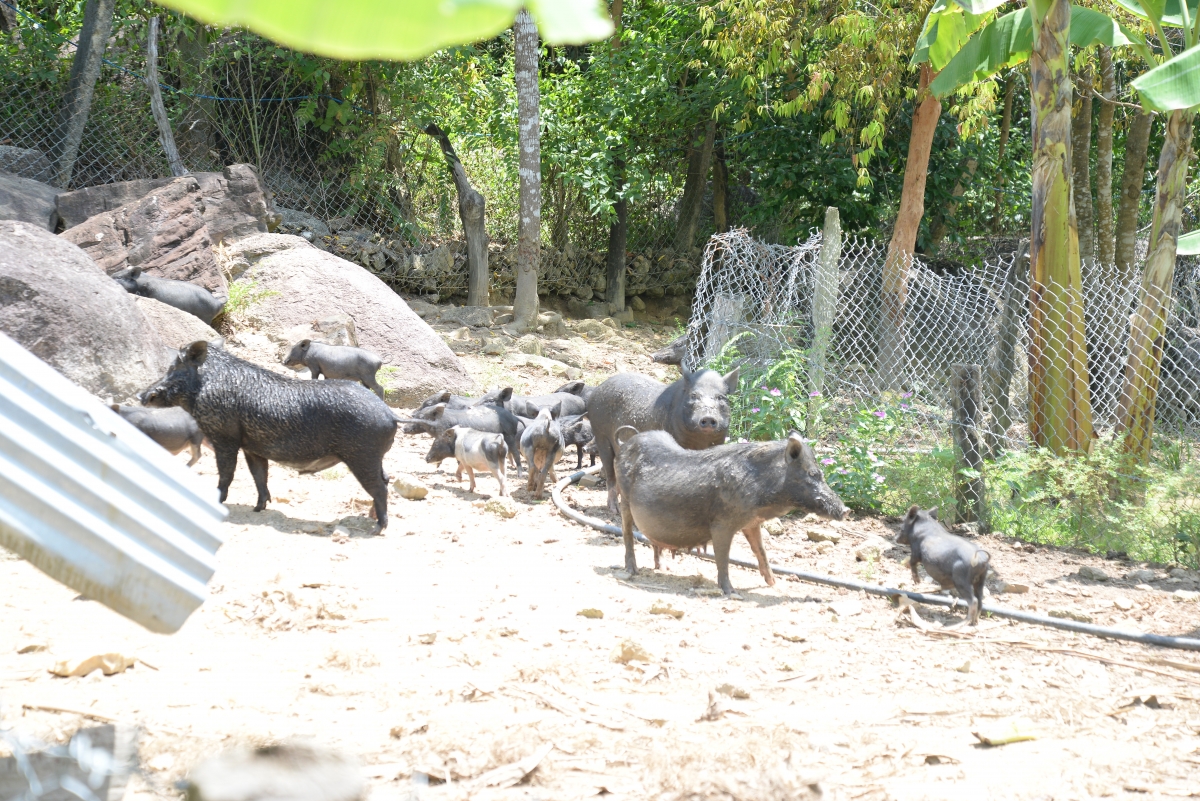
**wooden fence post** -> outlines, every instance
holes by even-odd
[[[952,430],[955,446],[954,480],[957,522],[979,522],[979,532],[988,531],[985,480],[983,474],[983,445],[978,426],[982,418],[982,379],[980,366],[957,364],[952,366],[952,402],[953,413]]]
[[[997,459],[1003,452],[1006,433],[1012,423],[1010,389],[1016,366],[1016,352],[1017,344],[1025,329],[1025,317],[1028,305],[1029,279],[1029,257],[1028,240],[1022,240],[1006,281],[997,341],[988,372],[988,397],[990,402],[991,418],[987,439],[988,451],[991,459]]]
[[[806,434],[811,438],[816,436],[819,423],[820,397],[824,392],[829,347],[832,341],[838,297],[839,263],[842,245],[839,210],[835,207],[827,207],[822,235],[822,244],[816,261],[812,305],[813,336],[810,353],[810,396],[806,426]]]

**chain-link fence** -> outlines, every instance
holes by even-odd
[[[1154,432],[1149,457],[1129,454],[1129,398],[1149,391],[1128,368],[1132,322],[1139,319],[1140,288],[1137,279],[1123,280],[1091,263],[1083,266],[1081,292],[1083,330],[1077,335],[1051,315],[1042,329],[1042,360],[1059,357],[1072,340],[1084,350],[1082,375],[1066,405],[1066,417],[1085,427],[1084,456],[1066,458],[1050,427],[1062,421],[1042,419],[1042,432],[1034,431],[1036,353],[1032,359],[1030,281],[1027,250],[996,255],[959,274],[939,274],[919,257],[903,272],[904,299],[899,327],[890,317],[884,290],[886,245],[855,238],[826,243],[819,232],[796,247],[766,245],[740,230],[711,238],[706,250],[688,334],[686,365],[722,368],[742,364],[743,390],[735,402],[734,429],[742,437],[780,436],[788,427],[806,431],[826,456],[827,476],[861,508],[898,513],[910,502],[941,503],[964,517],[963,474],[989,473],[993,523],[1030,536],[1108,546],[1191,562],[1200,561],[1200,328],[1197,324],[1200,271],[1195,259],[1181,259],[1161,342],[1161,371],[1152,412]],[[976,376],[978,408],[971,410],[970,427],[979,443],[974,467],[964,453],[961,395],[964,374]],[[1127,544],[1140,530],[1155,546]],[[1043,295],[1067,297],[1060,287],[1048,286]],[[1043,406],[1064,398],[1041,398]]]
[[[175,21],[163,35],[160,90],[182,160],[192,172],[219,170],[229,163],[255,164],[283,216],[282,233],[309,234],[313,242],[372,270],[400,292],[447,297],[466,295],[467,252],[457,216],[457,195],[439,146],[421,125],[380,102],[356,105],[329,94],[314,94],[309,66],[296,55],[247,32],[232,30],[195,35]],[[70,178],[62,182],[57,166],[65,131],[60,115],[76,44],[47,24],[55,9],[0,1],[16,23],[13,33],[0,35],[0,170],[71,189],[170,174],[145,86],[147,19],[137,16],[117,17]],[[540,292],[589,299],[603,296],[609,220],[593,211],[570,176],[545,175]],[[627,296],[689,295],[699,272],[699,251],[676,253],[672,248],[678,203],[683,191],[687,152],[681,151],[636,203],[630,204],[627,250]],[[487,196],[492,283],[502,296],[515,287],[517,181],[515,142],[501,141],[494,132],[451,132],[451,136],[472,180]],[[695,239],[701,243],[711,231],[711,208],[707,206]]]

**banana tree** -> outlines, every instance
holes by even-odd
[[[1196,107],[1200,105],[1200,16],[1196,1],[1182,3],[1177,0],[1116,0],[1126,11],[1150,22],[1157,36],[1160,52],[1155,53],[1140,38],[1134,45],[1152,68],[1132,82],[1144,105],[1167,114],[1163,147],[1159,158],[1156,193],[1148,252],[1136,309],[1131,319],[1130,337],[1119,409],[1118,432],[1122,435],[1124,451],[1139,462],[1147,462],[1150,454],[1166,324],[1169,313],[1189,165]],[[1181,29],[1182,36],[1166,36],[1166,27]],[[1172,40],[1183,43],[1179,53],[1174,52]]]
[[[1030,62],[1033,129],[1031,271],[1029,339],[1030,433],[1035,442],[1058,453],[1086,452],[1093,435],[1082,298],[1082,285],[1076,217],[1072,194],[1070,44],[1085,47],[1095,44],[1122,45],[1130,41],[1110,17],[1062,0],[1030,0],[1028,6],[1001,16],[978,31],[958,51],[930,86],[932,93],[942,96],[1004,68],[1026,60]],[[993,0],[958,0],[965,10],[978,14],[1002,4]]]

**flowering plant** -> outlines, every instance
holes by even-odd
[[[876,512],[880,511],[884,494],[887,489],[886,463],[878,453],[881,447],[894,443],[902,429],[904,417],[910,413],[909,399],[912,393],[905,393],[897,404],[886,403],[864,406],[855,410],[850,426],[838,438],[838,444],[833,455],[821,460],[827,483],[839,494],[846,505],[854,510]]]

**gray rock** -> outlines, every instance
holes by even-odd
[[[234,280],[238,279],[257,262],[271,255],[307,244],[307,241],[295,236],[272,233],[259,233],[243,237],[224,243],[219,249],[221,263],[225,271]]]
[[[200,320],[196,316],[151,298],[131,295],[136,305],[155,329],[165,345],[171,348],[177,349],[197,340],[213,341],[222,339],[220,334]]]
[[[0,221],[0,329],[74,382],[103,399],[123,403],[162,377],[166,370],[170,351],[130,294],[105,275],[79,247],[39,227],[17,221]]]
[[[889,543],[878,537],[870,537],[855,549],[855,557],[857,561],[877,562],[885,551],[890,547]]]
[[[1086,565],[1081,567],[1078,572],[1081,578],[1088,580],[1099,582],[1109,581],[1109,575],[1101,569]]]
[[[841,535],[837,530],[831,529],[810,529],[806,531],[806,536],[808,540],[815,542],[827,542],[836,544],[840,541]]]
[[[401,473],[396,476],[393,481],[393,487],[397,493],[402,497],[409,500],[419,500],[423,499],[428,495],[429,489],[420,480],[409,474]]]
[[[441,309],[439,321],[444,323],[453,322],[472,327],[487,327],[493,325],[493,313],[490,307],[480,307],[465,306],[461,307],[449,307]]]
[[[1168,574],[1171,578],[1178,579],[1194,579],[1198,577],[1198,574],[1194,571],[1178,567],[1170,570]]]
[[[1148,583],[1158,579],[1157,573],[1153,570],[1143,568],[1130,571],[1126,574],[1126,580],[1136,584]]]
[[[635,296],[630,299],[629,304],[630,308],[634,311],[639,312],[645,311],[646,305],[642,298],[639,296]]]
[[[204,216],[211,240],[215,244],[258,233],[267,233],[280,219],[272,206],[256,169],[247,163],[227,166],[221,173],[197,173],[196,177],[199,182],[204,199]]]
[[[517,342],[516,347],[520,352],[539,356],[543,355],[542,342],[538,337],[530,334],[520,337]]]
[[[142,197],[110,211],[102,212],[63,232],[62,237],[78,245],[109,275],[133,266],[141,267],[147,274],[157,277],[190,282],[203,287],[222,300],[228,298],[228,287],[214,256],[204,216],[205,204],[197,178],[185,176],[163,184]]]
[[[633,310],[630,307],[612,314],[612,319],[618,323],[622,324],[630,322],[634,322]]]
[[[409,306],[418,316],[427,321],[436,320],[438,316],[438,307],[419,299],[415,299],[409,302]]]
[[[51,163],[42,151],[5,145],[0,147],[0,172],[9,173],[43,183],[49,183],[53,177],[53,169]]]
[[[20,221],[38,226],[48,231],[54,231],[58,222],[58,214],[55,202],[57,191],[54,187],[30,179],[7,173],[0,173],[0,220]]]
[[[321,219],[302,211],[278,207],[277,211],[281,218],[280,227],[287,230],[282,233],[301,233],[305,231],[311,232],[314,237],[319,238],[332,235],[330,228]]]
[[[117,209],[142,198],[148,194],[172,182],[175,178],[155,178],[105,184],[72,191],[59,193],[56,198],[57,209],[66,230],[70,229],[99,214]]]
[[[339,312],[327,315],[313,322],[312,328],[319,336],[308,337],[324,344],[341,346],[358,347],[358,339],[354,319],[348,314]]]
[[[352,317],[359,346],[380,356],[385,364],[394,367],[388,401],[403,405],[415,405],[433,393],[447,389],[460,394],[474,389],[474,382],[441,338],[393,291],[365,268],[313,247],[302,238],[291,236],[294,247],[278,250],[258,260],[239,281],[256,281],[259,289],[271,292],[246,312],[247,319],[265,331],[282,331],[338,313]]]
[[[357,766],[347,759],[338,755],[319,751],[309,745],[285,744],[260,747],[254,750],[240,749],[227,752],[204,762],[190,772],[186,782],[186,801],[319,801],[357,801],[365,796],[366,784]]]
[[[504,345],[499,339],[493,339],[485,343],[481,352],[485,355],[494,355],[501,356],[505,354],[506,350]]]

